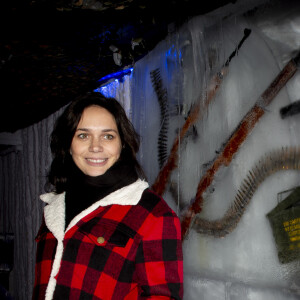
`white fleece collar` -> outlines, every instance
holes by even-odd
[[[41,200],[49,204],[44,207],[44,212],[45,222],[48,228],[53,234],[56,238],[58,240],[63,240],[64,235],[65,221],[65,193],[57,194],[51,193],[47,193],[49,194],[44,194],[40,196]]]
[[[139,201],[144,190],[150,186],[146,181],[139,179],[133,183],[118,190],[108,195],[102,199],[96,202],[76,216],[73,219],[68,226],[67,231],[73,226],[81,219],[96,209],[101,206],[106,206],[114,204],[123,205],[136,205]],[[47,193],[40,196],[41,200],[48,204],[44,209],[45,221],[48,228],[54,235],[58,240],[62,240],[65,234],[64,230],[65,226],[65,193],[58,194],[52,193]]]

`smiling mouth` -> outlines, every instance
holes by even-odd
[[[102,163],[106,161],[108,159],[93,159],[87,158],[87,161],[93,163]]]

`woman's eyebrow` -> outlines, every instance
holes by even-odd
[[[106,132],[113,132],[117,133],[118,131],[115,129],[108,129],[110,128],[106,129],[100,130],[105,133]],[[82,131],[87,132],[91,130],[92,129],[86,128],[77,128],[76,131]]]
[[[113,129],[103,129],[102,132],[109,132],[113,131],[113,132],[117,133],[117,130]]]
[[[76,131],[85,131],[86,132],[90,130],[86,128],[85,128],[77,128]]]

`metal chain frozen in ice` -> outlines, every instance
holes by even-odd
[[[168,128],[169,122],[168,105],[167,92],[165,88],[163,88],[162,79],[161,81],[160,70],[156,69],[152,71],[151,70],[150,75],[153,87],[157,95],[158,101],[160,106],[160,110],[161,120],[159,133],[158,140],[158,151],[159,167],[162,168],[162,167],[165,162],[167,158],[167,150]]]
[[[223,218],[213,221],[202,219],[199,214],[195,216],[192,227],[194,229],[199,233],[209,235],[216,237],[223,237],[233,231],[237,226],[248,205],[254,194],[262,182],[268,177],[277,172],[285,170],[300,170],[300,147],[283,147],[285,148],[271,152],[263,157],[249,172],[247,176],[243,181],[235,197],[235,200],[225,214]]]

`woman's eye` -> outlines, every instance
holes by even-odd
[[[86,139],[88,136],[86,133],[82,133],[77,136],[81,139]]]
[[[107,140],[111,140],[115,137],[114,136],[110,134],[107,134],[103,137]]]

